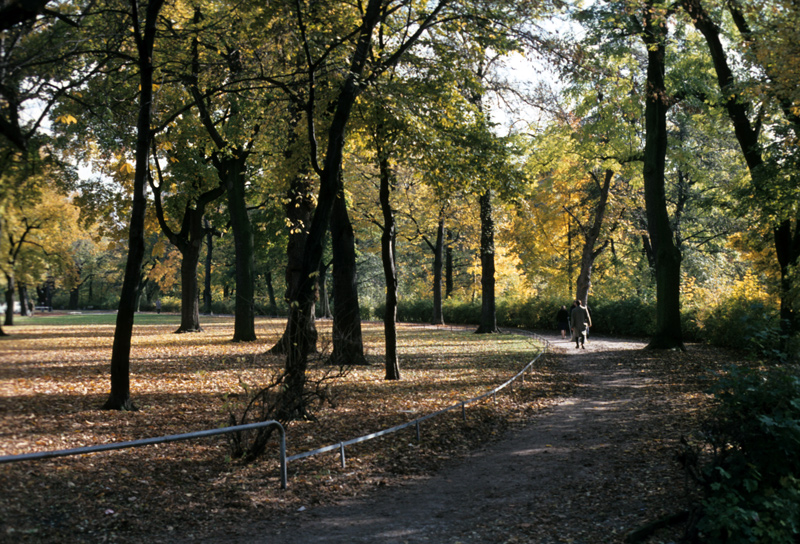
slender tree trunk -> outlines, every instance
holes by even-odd
[[[2,326],[0,326],[0,337],[4,336],[8,336],[8,334],[3,331]],[[2,234],[2,224],[3,226],[2,216],[0,216],[0,237]],[[6,302],[8,302],[7,299]],[[7,308],[8,310],[8,305]]]
[[[583,232],[584,243],[582,250],[580,270],[576,286],[576,298],[582,300],[587,307],[589,294],[591,287],[591,275],[596,258],[605,250],[608,244],[603,244],[600,248],[596,248],[597,241],[600,235],[607,207],[611,184],[614,174],[613,170],[607,169],[601,182],[594,173],[591,174],[598,183],[600,194],[597,203],[594,208],[594,215],[591,226]]]
[[[203,314],[212,315],[212,301],[211,278],[211,274],[213,250],[213,239],[214,233],[207,219],[204,219],[204,225],[206,249],[203,300]]]
[[[292,293],[300,286],[305,246],[309,227],[314,209],[314,205],[311,181],[307,178],[307,173],[304,168],[299,170],[290,184],[285,209],[287,220],[290,226],[287,247],[286,285],[287,289],[285,297],[287,303],[291,301]],[[302,337],[309,343],[307,349],[312,353],[317,351],[317,333],[314,312],[305,324],[310,328]],[[284,354],[288,353],[289,329],[289,323],[287,319],[287,326],[281,339],[269,350],[270,354]]]
[[[379,198],[384,222],[381,240],[382,258],[386,290],[384,322],[385,350],[385,380],[400,380],[399,360],[397,350],[397,328],[396,323],[398,299],[397,294],[398,281],[395,257],[396,227],[394,213],[391,207],[391,194],[394,185],[393,176],[385,151],[379,144],[378,148],[380,177]],[[441,282],[439,282],[439,295],[441,298]]]
[[[667,144],[667,124],[666,120],[668,107],[664,77],[665,71],[665,60],[664,30],[658,22],[649,21],[644,39],[648,49],[647,85],[645,114],[646,135],[643,173],[648,229],[655,253],[657,298],[656,317],[656,330],[648,346],[652,349],[685,349],[683,345],[680,315],[680,274],[681,256],[675,245],[668,215],[665,191],[665,168]]]
[[[313,311],[315,282],[313,277],[319,269],[323,253],[324,234],[330,224],[331,213],[339,191],[346,126],[354,103],[359,93],[358,80],[368,56],[373,31],[379,20],[383,3],[379,0],[369,0],[364,14],[362,28],[350,67],[339,94],[329,128],[324,164],[320,176],[320,185],[316,208],[307,237],[300,282],[290,305],[289,328],[290,333],[289,352],[286,359],[285,386],[278,415],[284,418],[303,417],[307,412],[305,396],[306,371],[308,360],[308,340],[304,338]]]
[[[797,269],[800,262],[800,216],[794,222],[794,227],[791,221],[783,221],[774,230],[774,239],[780,270],[780,286],[781,290],[780,315],[782,331],[786,337],[800,329],[800,325],[794,305],[794,292],[795,286],[792,271]]]
[[[435,325],[444,325],[443,307],[442,282],[444,259],[444,244],[445,226],[444,211],[442,207],[440,211],[437,229],[437,235],[434,248],[433,279],[433,313],[431,323]]]
[[[20,304],[20,316],[28,316],[32,315],[29,296],[28,295],[28,291],[27,284],[23,282],[18,282],[18,288]]]
[[[725,107],[732,124],[750,174],[754,192],[758,195],[772,180],[772,176],[765,165],[759,138],[759,128],[753,126],[749,119],[750,103],[742,99],[720,37],[721,33],[719,28],[704,9],[700,0],[683,0],[683,6],[691,16],[695,26],[704,36],[713,62],[719,87],[725,99]],[[795,287],[790,270],[800,265],[800,217],[780,219],[773,228],[773,238],[780,271],[780,311],[782,327],[785,333],[796,332],[800,326],[797,319],[793,301]],[[784,116],[798,134],[796,115],[789,111],[784,110]],[[744,22],[737,10],[731,9],[735,21],[746,37],[747,31],[742,27]]]
[[[68,305],[69,309],[74,311],[79,309],[80,299],[80,286],[77,286],[70,290]]]
[[[7,284],[5,295],[6,305],[5,319],[4,324],[6,326],[14,326],[14,320],[15,290],[15,280],[13,274],[5,273]]]
[[[223,165],[221,175],[226,188],[234,240],[236,267],[234,342],[247,342],[256,340],[255,328],[254,283],[254,253],[252,229],[246,205],[245,186],[245,166],[247,154],[240,149],[238,154],[219,158],[219,162]]]
[[[274,315],[277,311],[277,306],[274,287],[273,282],[272,271],[267,271],[265,275],[265,280],[268,296],[270,311]]]
[[[327,278],[329,266],[329,262],[327,265],[324,261],[321,261],[319,270],[318,283],[318,289],[320,305],[319,312],[320,317],[323,317],[328,319],[332,318],[332,312],[329,300],[327,285]]]
[[[333,206],[331,218],[331,238],[333,257],[333,285],[334,295],[332,340],[333,338],[333,351],[330,362],[334,364],[361,365],[366,363],[363,350],[360,309],[358,297],[356,260],[355,253],[355,235],[348,215],[343,189],[340,184],[340,192]]]
[[[130,351],[140,274],[144,256],[145,243],[146,181],[150,143],[152,139],[151,126],[153,87],[153,49],[156,32],[156,20],[164,0],[151,0],[147,3],[145,24],[142,35],[138,27],[138,2],[131,2],[131,14],[133,18],[138,50],[138,64],[140,75],[139,108],[137,123],[136,160],[133,189],[133,201],[129,231],[128,254],[117,316],[111,359],[111,390],[103,409],[126,410],[135,409],[130,397]]]
[[[494,224],[492,215],[491,190],[486,190],[480,197],[481,241],[481,281],[482,299],[480,323],[476,333],[482,334],[499,332],[496,321],[495,276],[495,264],[494,255],[495,251],[494,240]]]
[[[445,299],[449,299],[452,295],[454,287],[454,263],[452,246],[449,243],[445,249]]]

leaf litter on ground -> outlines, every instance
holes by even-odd
[[[230,459],[227,440],[218,437],[111,452],[0,466],[0,536],[16,541],[157,542],[180,530],[184,537],[199,536],[222,525],[239,523],[254,515],[264,518],[370,493],[371,489],[421,477],[529,420],[534,414],[568,396],[578,386],[575,376],[565,372],[556,353],[538,360],[523,382],[491,399],[468,406],[466,422],[457,409],[422,423],[419,443],[413,428],[348,447],[344,469],[335,451],[290,463],[288,490],[280,490],[277,447],[269,447],[264,457],[248,466]],[[173,334],[175,323],[136,325],[131,354],[131,390],[138,412],[100,411],[109,389],[109,362],[114,325],[48,326],[44,317],[39,325],[13,327],[13,336],[0,342],[0,456],[63,449],[224,427],[231,403],[245,395],[242,385],[257,386],[283,367],[283,358],[264,355],[280,337],[286,322],[276,319],[257,320],[258,342],[232,343],[233,322],[229,318],[206,318],[202,334]],[[286,431],[289,456],[391,427],[482,394],[508,379],[534,357],[539,347],[528,335],[475,335],[472,330],[400,324],[397,338],[402,381],[384,381],[382,324],[364,323],[365,350],[372,365],[352,367],[330,388],[326,404],[315,408],[315,420],[293,422]],[[715,351],[697,349],[691,359],[672,354],[634,352],[619,362],[651,375],[659,384],[650,400],[653,409],[692,420],[707,400],[701,371],[722,366]],[[654,437],[647,443],[634,442],[629,447],[661,449],[670,446]],[[329,322],[319,321],[323,347],[330,335]],[[317,361],[310,373],[325,373],[327,366]]]

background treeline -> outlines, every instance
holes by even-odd
[[[669,8],[657,2],[606,2],[586,9],[568,4],[490,2],[482,6],[441,3],[449,15],[433,22],[416,46],[374,72],[354,104],[342,157],[342,194],[351,227],[361,318],[384,318],[386,286],[382,256],[381,182],[390,187],[399,320],[432,321],[437,282],[441,284],[445,322],[478,324],[486,277],[481,199],[491,197],[492,259],[498,325],[552,329],[556,309],[578,296],[589,299],[597,333],[650,336],[658,325],[658,256],[646,199],[647,75],[650,31],[636,20],[661,28],[667,111],[663,190],[670,238],[679,256],[682,337],[738,347],[769,344],[781,336],[785,353],[796,350],[785,341],[796,329],[797,201],[797,103],[793,5],[776,0],[740,6],[687,1]],[[343,72],[307,62],[316,54],[331,67],[348,59],[346,31],[355,19],[346,11],[281,1],[257,8],[248,4],[167,2],[155,18],[152,141],[138,189],[134,140],[140,82],[127,20],[133,3],[84,3],[75,1],[16,24],[11,17],[4,31],[3,157],[0,214],[2,266],[7,305],[117,310],[128,256],[131,208],[140,192],[149,202],[142,219],[144,247],[136,289],[138,310],[184,311],[187,297],[198,299],[201,312],[235,313],[243,294],[257,314],[289,315],[292,238],[308,228],[319,184],[313,172],[326,136],[309,139],[309,126],[328,131]],[[329,238],[322,252],[317,314],[329,317],[336,306],[334,251]],[[219,182],[242,156],[240,202]],[[398,34],[382,44],[404,35],[387,2],[383,21]],[[236,229],[244,229],[252,243],[243,256]],[[245,259],[253,260],[247,283],[236,277]],[[713,46],[722,36],[729,51],[723,57]],[[196,294],[186,295],[188,277],[197,278]],[[425,6],[410,5],[408,14],[425,15]],[[752,147],[741,143],[749,125]],[[292,215],[291,208],[305,208],[307,216]]]

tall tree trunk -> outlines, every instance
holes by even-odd
[[[68,305],[68,309],[75,311],[79,309],[80,299],[80,290],[81,286],[79,285],[71,289],[70,291]]]
[[[272,314],[276,314],[277,308],[275,293],[273,282],[272,271],[267,271],[265,275],[265,280],[268,296],[270,311]]]
[[[665,71],[665,31],[661,20],[652,21],[652,14],[648,12],[645,39],[648,51],[647,86],[645,112],[646,135],[643,173],[648,229],[655,253],[657,298],[656,317],[656,330],[648,346],[652,349],[685,349],[683,345],[680,315],[680,274],[681,256],[675,245],[668,214],[665,192],[665,168],[667,144],[667,118],[668,104],[664,77]]]
[[[334,203],[330,223],[333,258],[333,286],[334,294],[332,339],[333,343],[333,352],[330,359],[331,364],[361,365],[366,363],[363,348],[360,309],[357,284],[357,272],[355,252],[355,235],[348,215],[343,188],[340,183],[339,195]]]
[[[593,171],[591,175],[597,183],[600,191],[599,198],[594,208],[594,215],[591,226],[583,230],[584,243],[582,247],[580,272],[576,284],[576,298],[582,300],[588,308],[588,298],[591,287],[591,275],[596,258],[607,248],[607,242],[597,249],[596,244],[600,234],[605,216],[611,184],[614,174],[614,170],[606,169],[603,179],[601,182]]]
[[[180,231],[176,233],[167,224],[163,209],[162,196],[163,179],[154,148],[154,159],[159,179],[158,185],[150,178],[153,193],[157,219],[162,232],[181,254],[181,323],[175,333],[202,332],[199,317],[199,286],[197,276],[197,269],[205,236],[204,217],[206,206],[224,194],[226,189],[222,184],[210,190],[206,191],[187,201],[183,214]]]
[[[14,320],[15,290],[15,280],[13,274],[5,273],[7,284],[5,295],[6,305],[5,319],[4,324],[6,326],[14,326]]]
[[[202,236],[184,245],[182,252],[181,271],[181,322],[179,328],[174,332],[178,333],[201,332],[202,328],[200,324],[199,311],[199,289],[197,271],[202,245]],[[198,212],[202,215],[202,211]]]
[[[719,87],[725,99],[725,106],[750,174],[755,194],[761,193],[774,178],[764,163],[761,145],[758,140],[759,129],[751,123],[749,117],[750,103],[742,99],[720,37],[721,31],[705,10],[700,0],[683,0],[683,6],[691,16],[695,26],[705,38],[714,66]],[[780,312],[782,327],[786,333],[796,332],[800,328],[793,302],[794,284],[790,270],[800,265],[800,217],[780,219],[773,227],[773,238],[780,271]],[[747,40],[749,32],[745,29],[742,14],[730,4],[729,8],[737,25]],[[796,115],[784,109],[784,116],[794,129],[796,134],[800,134]]]
[[[487,189],[480,197],[481,241],[480,253],[481,259],[481,282],[482,298],[480,323],[476,333],[482,334],[499,332],[496,321],[495,276],[495,266],[494,225],[492,213],[491,190]]]
[[[7,336],[9,335],[3,331],[2,326],[0,326],[0,337]],[[2,226],[3,224],[2,217],[0,214],[0,236],[2,236]],[[1,208],[0,211],[2,211]]]
[[[226,186],[228,205],[234,237],[236,272],[234,333],[233,342],[247,342],[256,340],[255,328],[254,283],[254,251],[252,229],[246,204],[245,189],[245,165],[248,153],[238,149],[238,153],[231,156],[218,157],[218,161],[222,166],[220,176]]]
[[[304,253],[308,231],[314,211],[313,189],[305,168],[301,168],[292,179],[288,193],[285,209],[287,221],[290,226],[287,244],[286,289],[285,300],[291,302],[292,293],[299,287],[302,272]],[[306,349],[313,353],[317,350],[317,334],[314,311],[306,323],[308,329],[303,336],[308,345]],[[269,350],[269,354],[287,354],[289,337],[289,323],[287,319],[287,326],[281,339]],[[291,158],[290,154],[287,159]]]
[[[151,127],[153,88],[153,52],[156,33],[156,19],[165,0],[149,0],[146,9],[146,18],[143,31],[140,35],[138,12],[138,2],[131,1],[130,5],[136,37],[140,80],[139,101],[139,110],[137,122],[136,161],[133,188],[133,201],[129,232],[128,253],[121,295],[117,315],[111,360],[111,390],[103,409],[126,410],[135,409],[130,397],[130,351],[140,273],[144,257],[144,242],[146,202],[146,179],[150,144],[152,139]]]
[[[327,281],[327,277],[330,263],[326,263],[321,260],[317,285],[319,296],[319,301],[320,305],[319,310],[319,316],[329,319],[333,317],[328,294]]]
[[[384,323],[385,349],[385,380],[400,380],[399,362],[397,350],[397,328],[396,324],[398,297],[397,298],[398,283],[395,257],[396,229],[394,214],[391,205],[391,195],[394,185],[393,176],[386,153],[382,146],[378,145],[380,181],[379,199],[383,217],[383,226],[381,242],[382,259],[386,289]],[[441,281],[438,288],[441,297]]]
[[[285,386],[278,415],[284,418],[303,417],[307,412],[305,394],[306,372],[308,360],[308,340],[304,337],[308,329],[308,322],[312,317],[315,289],[314,274],[318,271],[323,254],[324,235],[329,226],[333,207],[339,191],[346,126],[354,103],[359,93],[358,80],[363,71],[368,55],[373,32],[378,22],[383,4],[381,0],[369,0],[362,21],[362,27],[355,50],[351,58],[350,68],[340,90],[328,130],[327,148],[321,174],[318,200],[306,241],[300,283],[292,298],[289,317],[290,347],[286,360]]]
[[[445,299],[449,299],[452,295],[454,287],[454,267],[453,248],[449,243],[445,249]],[[448,230],[448,239],[450,236]]]
[[[32,315],[30,300],[28,295],[28,291],[27,284],[23,282],[18,282],[18,289],[20,304],[20,316],[28,316]]]
[[[212,314],[212,302],[211,279],[211,274],[213,251],[213,240],[214,232],[208,220],[204,218],[204,232],[206,248],[205,263],[204,288],[203,295],[203,313],[207,315]]]
[[[437,226],[437,232],[436,241],[434,246],[433,281],[433,313],[431,323],[435,325],[444,325],[442,284],[444,259],[444,242],[445,228],[444,207],[439,210],[439,218]]]

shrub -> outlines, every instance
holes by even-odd
[[[651,303],[647,303],[631,298],[615,300],[598,300],[594,302],[590,301],[590,307],[593,325],[591,330],[598,332],[611,335],[640,337],[650,335],[655,329],[655,306]]]
[[[725,299],[714,305],[698,311],[698,320],[705,340],[711,344],[743,350],[757,348],[753,341],[758,338],[764,339],[773,331],[777,331],[779,324],[774,309],[769,309],[763,301],[750,299],[740,296]]]
[[[710,460],[695,473],[704,490],[696,536],[707,542],[743,543],[747,542],[794,543],[800,534],[800,411],[800,377],[792,370],[777,368],[766,372],[735,369],[718,381],[713,390],[716,405],[702,435],[713,453]]]

